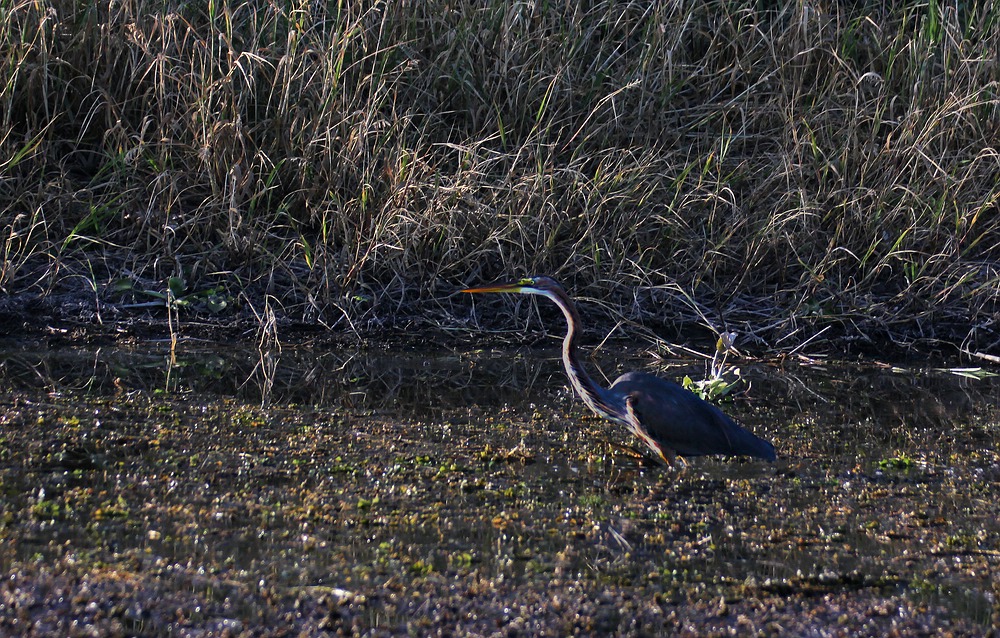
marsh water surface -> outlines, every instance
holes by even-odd
[[[187,344],[171,356],[167,344],[106,348],[7,343],[0,372],[0,576],[0,634],[66,635],[72,629],[127,635],[265,635],[334,633],[568,634],[788,635],[983,634],[998,630],[1000,583],[1000,454],[1000,381],[932,367],[819,363],[743,364],[746,390],[722,409],[778,447],[777,463],[728,458],[692,459],[686,470],[663,468],[637,452],[628,432],[592,416],[571,396],[555,350],[359,352],[349,348],[286,348],[279,352]],[[705,376],[701,362],[665,362],[627,351],[588,362],[612,379],[625,369],[646,369],[670,378]]]

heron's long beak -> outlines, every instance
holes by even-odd
[[[519,282],[488,286],[465,289],[460,292],[466,293],[521,293],[527,286],[525,282],[519,281]]]

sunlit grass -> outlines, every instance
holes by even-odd
[[[106,303],[136,303],[115,281],[133,281],[132,290],[166,290],[172,277],[196,291],[223,288],[233,297],[225,312],[364,330],[420,313],[442,321],[463,311],[445,296],[460,285],[534,273],[554,274],[578,293],[606,299],[605,316],[659,325],[708,320],[720,331],[733,325],[768,344],[791,348],[830,326],[829,337],[965,340],[968,347],[995,346],[1000,282],[996,126],[1000,113],[995,64],[1000,10],[990,5],[932,3],[616,3],[329,3],[162,5],[130,0],[115,4],[0,2],[0,211],[0,287],[7,292],[67,290],[86,280]],[[701,310],[677,300],[699,299]]]

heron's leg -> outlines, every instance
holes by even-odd
[[[664,462],[659,455],[652,455],[647,451],[649,446],[642,446],[630,445],[626,443],[620,443],[609,440],[605,442],[610,446],[628,457],[649,465],[662,465]]]
[[[660,459],[661,457],[668,466],[673,466],[677,458],[676,453],[668,448],[664,448],[656,444],[654,449],[659,453]]]
[[[678,456],[674,450],[655,444],[650,446],[657,452],[659,456],[667,465],[673,469],[677,469],[682,472],[686,471],[688,469],[689,465],[685,458],[681,456]]]

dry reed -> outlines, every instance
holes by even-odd
[[[528,3],[452,1],[355,3],[149,3],[126,0],[115,3],[0,1],[0,211],[0,287],[10,294],[84,290],[99,304],[141,306],[161,295],[185,302],[184,312],[267,319],[262,335],[284,321],[316,322],[362,332],[422,317],[459,326],[470,301],[447,296],[459,285],[533,273],[553,274],[583,296],[604,298],[587,311],[664,331],[693,320],[737,330],[771,348],[793,348],[823,331],[850,340],[943,340],[986,351],[999,348],[1000,140],[1000,9],[988,3],[731,2],[727,1]]]

